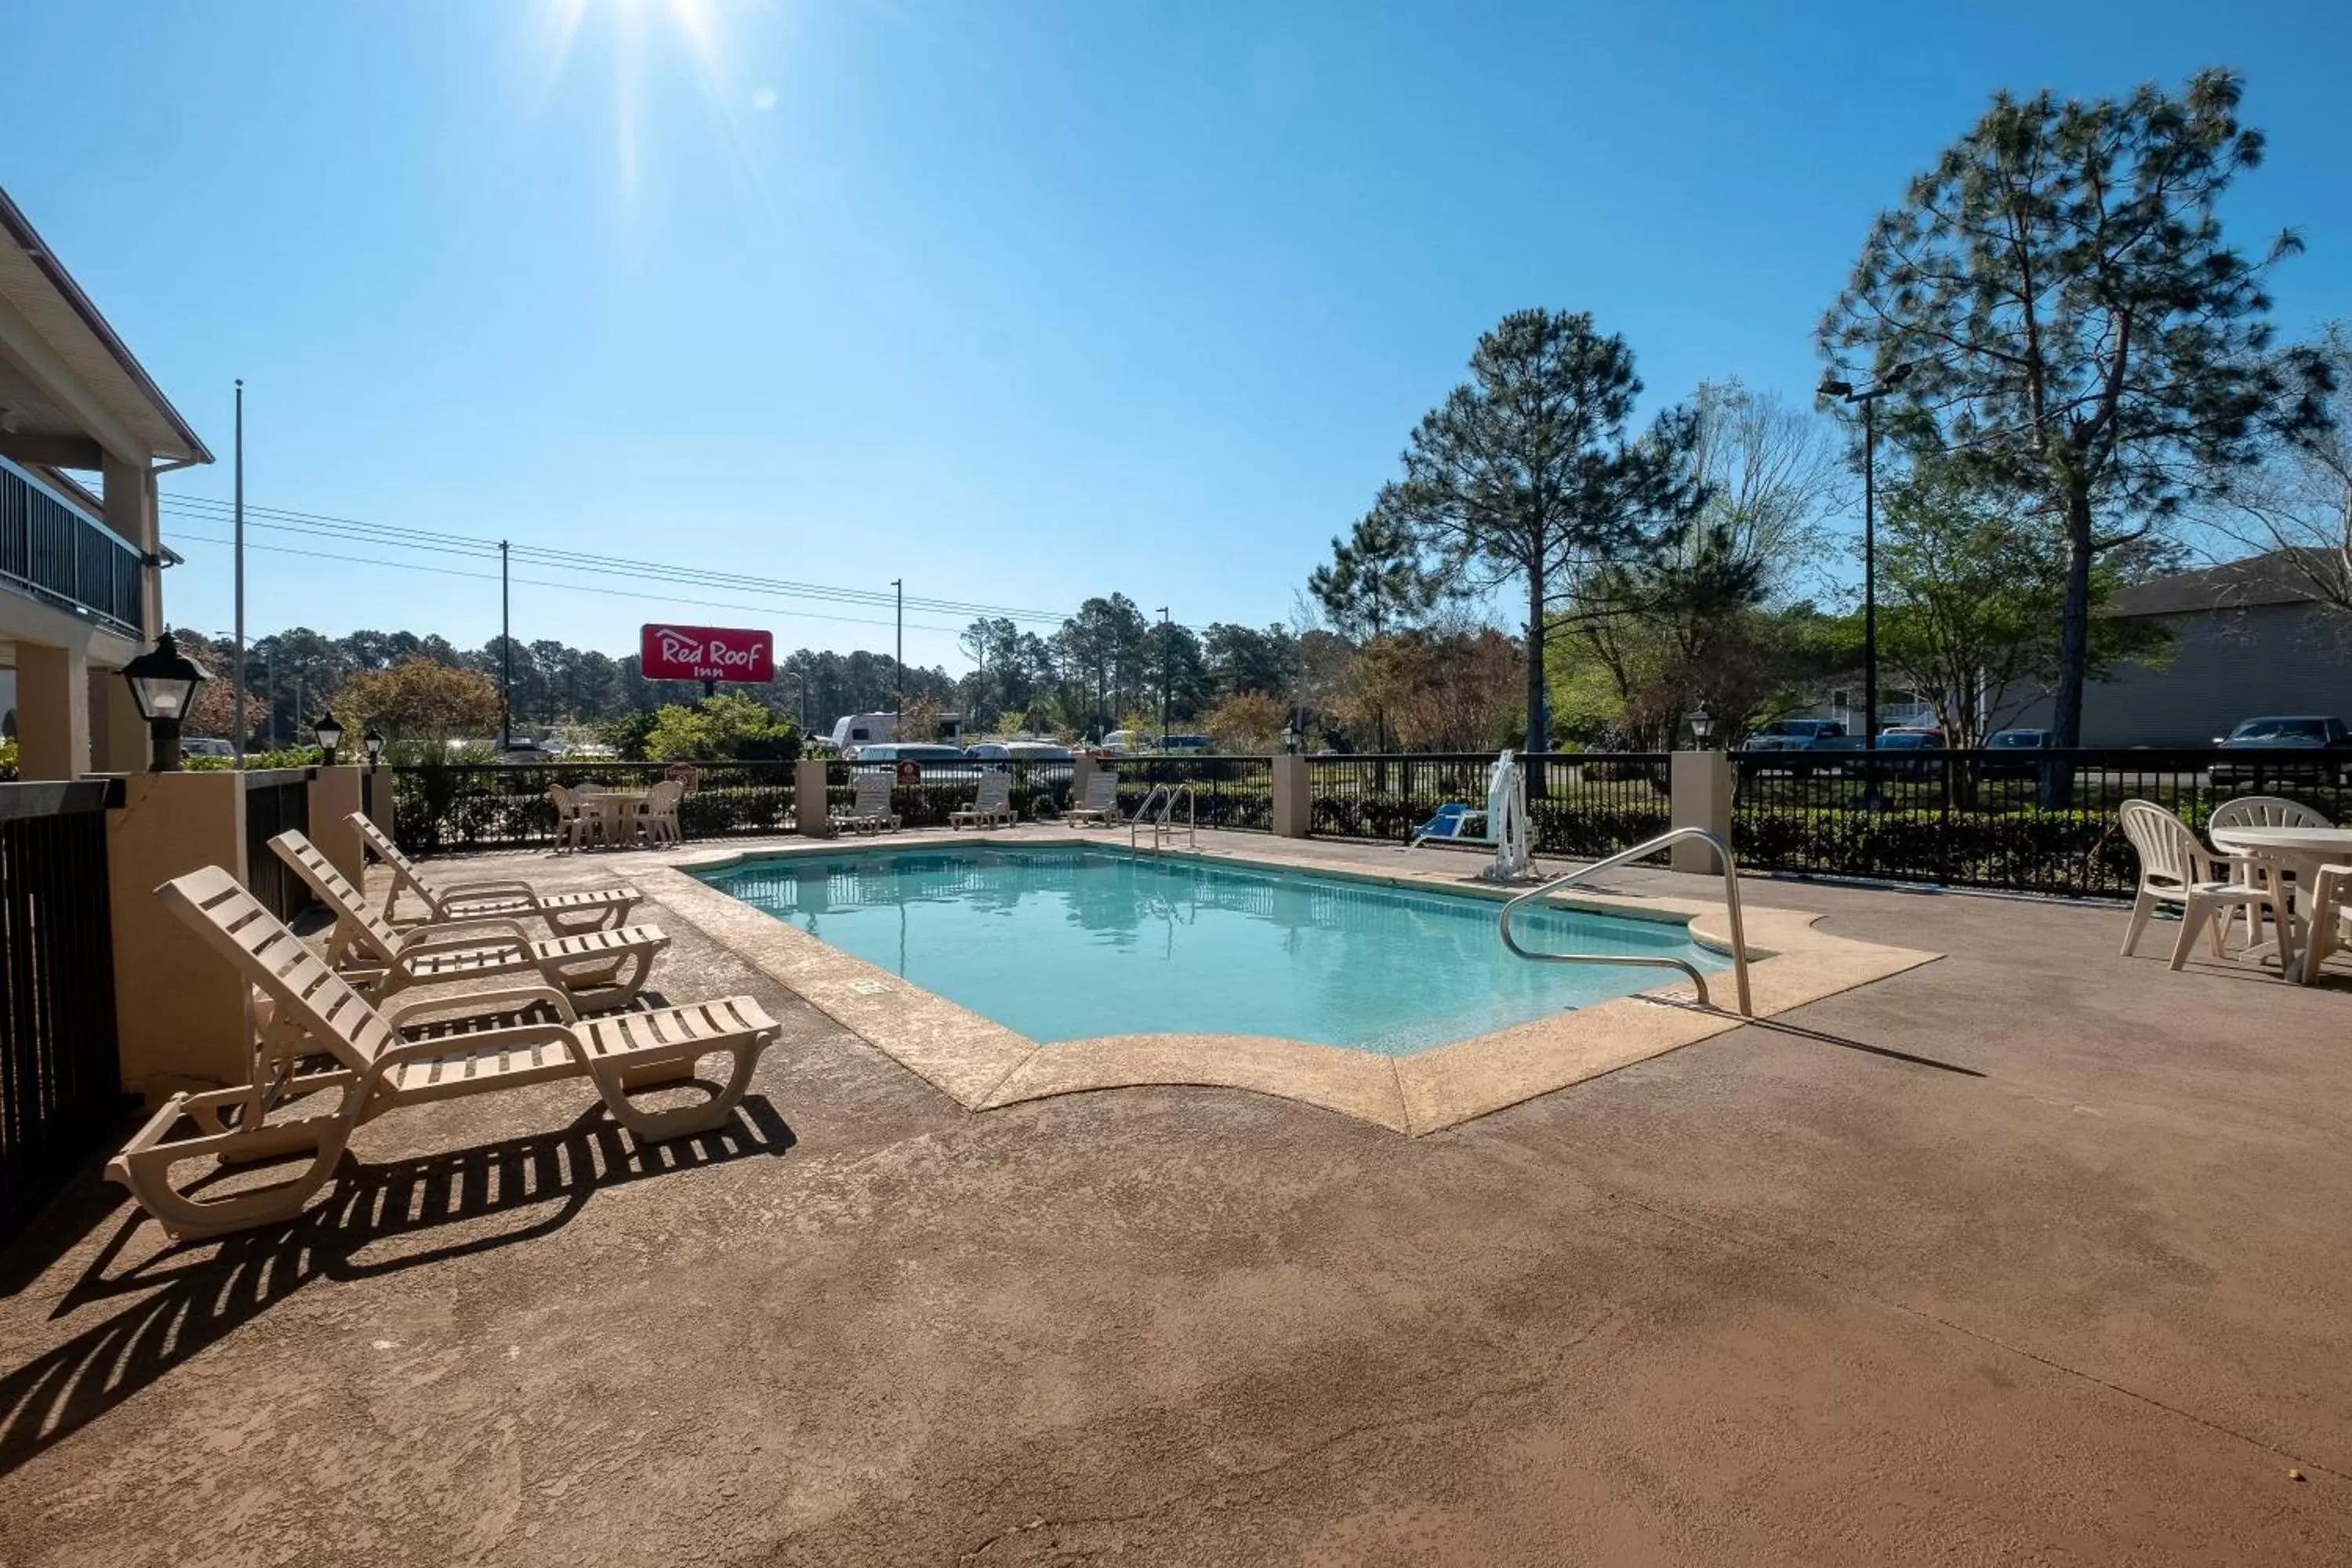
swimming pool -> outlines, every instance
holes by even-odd
[[[1312,1042],[1385,1056],[1407,1056],[1668,983],[1671,974],[1651,968],[1539,965],[1508,956],[1496,937],[1495,902],[1469,895],[1232,863],[1131,855],[1102,847],[972,847],[782,857],[696,873],[705,882],[837,948],[1040,1043],[1139,1034],[1252,1035]],[[1728,958],[1692,942],[1682,924],[1561,909],[1525,910],[1515,926],[1527,944],[1547,950],[1682,958],[1706,973],[1727,967]]]

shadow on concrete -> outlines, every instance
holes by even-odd
[[[26,1364],[0,1375],[0,1474],[6,1474],[108,1412],[317,1278],[354,1280],[476,1253],[551,1233],[581,1212],[595,1191],[640,1180],[786,1152],[796,1140],[765,1097],[751,1095],[725,1128],[661,1143],[639,1144],[597,1104],[562,1130],[388,1163],[362,1164],[348,1153],[325,1200],[292,1221],[215,1239],[166,1246],[143,1261],[112,1273],[130,1242],[152,1221],[137,1211],[126,1216],[53,1315],[53,1319],[112,1298],[136,1295],[137,1300]],[[505,1229],[484,1224],[502,1215],[520,1222]]]
[[[1895,1048],[1843,1037],[1776,1018],[1747,1018],[1743,1026],[1837,1047],[1959,1076],[1979,1079],[1989,1076],[1979,1069]],[[1645,996],[1642,998],[1655,1005],[1717,1015],[1720,1010],[1669,997]]]

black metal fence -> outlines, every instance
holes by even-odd
[[[910,781],[899,773],[900,763],[865,763],[828,762],[828,806],[835,813],[847,809],[854,800],[856,777],[879,772],[893,777],[892,810],[908,827],[949,826],[951,814],[972,805],[985,775],[1007,775],[1011,807],[1024,822],[1055,814],[1068,803],[1075,766],[1069,760],[1018,759],[971,759],[914,764],[915,777]]]
[[[558,817],[549,794],[551,785],[644,790],[662,781],[672,763],[585,761],[561,764],[415,764],[394,769],[394,837],[412,854],[451,853],[476,849],[552,847]],[[680,830],[689,838],[788,832],[794,826],[793,762],[695,763],[696,783],[680,803]]]
[[[2171,807],[2200,830],[2217,804],[2260,793],[2298,800],[2334,820],[2352,819],[2352,753],[2083,749],[2064,752],[1732,752],[1734,846],[1744,869],[2092,896],[2126,896],[2136,882],[2136,861],[2116,826],[2116,806],[2135,795]],[[420,853],[553,843],[556,818],[545,793],[551,784],[646,787],[662,776],[663,763],[585,763],[495,766],[427,765],[397,769],[398,833],[404,847]],[[1669,755],[1591,752],[1526,756],[1529,813],[1538,854],[1597,858],[1664,831],[1672,822]],[[1398,844],[1449,802],[1484,807],[1489,753],[1324,756],[1307,761],[1310,835]],[[1256,832],[1273,828],[1273,757],[1131,756],[1116,759],[1121,811],[1131,816],[1156,784],[1191,784],[1200,826]],[[986,774],[1009,774],[1013,806],[1023,821],[1056,815],[1069,801],[1075,768],[1068,761],[969,759],[926,765],[914,780],[893,779],[892,807],[907,826],[938,826],[971,802]],[[794,824],[792,763],[701,763],[698,788],[683,803],[688,837],[790,831]],[[859,763],[827,763],[827,810],[851,805]]]
[[[245,792],[247,886],[258,901],[282,921],[291,921],[315,903],[306,883],[268,847],[269,838],[287,830],[310,833],[309,795],[310,769],[255,770],[242,774]]]
[[[1743,868],[2087,896],[2128,896],[2137,883],[2137,859],[2117,826],[2116,808],[2124,800],[2142,797],[2172,810],[2200,833],[2215,806],[2233,797],[2259,795],[2294,799],[2336,822],[2352,816],[2352,753],[2263,754],[2249,752],[2077,749],[2065,751],[1734,752],[1734,847]]]
[[[1190,820],[1198,827],[1241,831],[1271,832],[1273,828],[1273,758],[1262,756],[1122,756],[1103,764],[1119,776],[1118,797],[1122,816],[1132,816],[1156,787],[1191,785]],[[1178,807],[1174,821],[1186,821],[1186,808]]]
[[[1537,852],[1576,857],[1612,854],[1665,829],[1671,818],[1667,780],[1671,759],[1663,753],[1549,753],[1526,756],[1529,815]],[[1402,843],[1448,803],[1484,809],[1493,753],[1418,754],[1315,758],[1308,763],[1310,796],[1309,832],[1317,836]]]
[[[0,784],[0,1240],[11,1235],[111,1126],[123,1110],[119,1076],[105,812],[110,784],[93,781],[69,784]]]

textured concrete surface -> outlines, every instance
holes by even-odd
[[[394,1116],[362,1131],[348,1179],[303,1223],[225,1243],[172,1248],[88,1173],[0,1258],[0,1560],[13,1564],[331,1563],[2335,1563],[2352,1561],[2351,973],[2305,991],[2228,967],[2116,958],[2122,915],[2028,902],[1755,883],[1755,902],[1825,912],[1827,931],[1948,954],[1946,959],[1418,1140],[1294,1101],[1225,1089],[1114,1089],[971,1113],[679,920],[661,992],[751,991],[786,1026],[732,1134],[637,1151],[575,1084]],[[1623,890],[1704,898],[1704,885],[1657,873],[1612,879]],[[621,867],[542,858],[508,862],[572,881]]]

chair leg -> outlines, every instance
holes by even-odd
[[[2121,952],[2122,956],[2130,957],[2151,916],[2157,901],[2154,896],[2144,887],[2136,894]]]
[[[2210,921],[2214,911],[2211,901],[2191,894],[2185,900],[2181,924],[2169,962],[2169,968],[2176,972],[2181,970],[2200,931]]]

